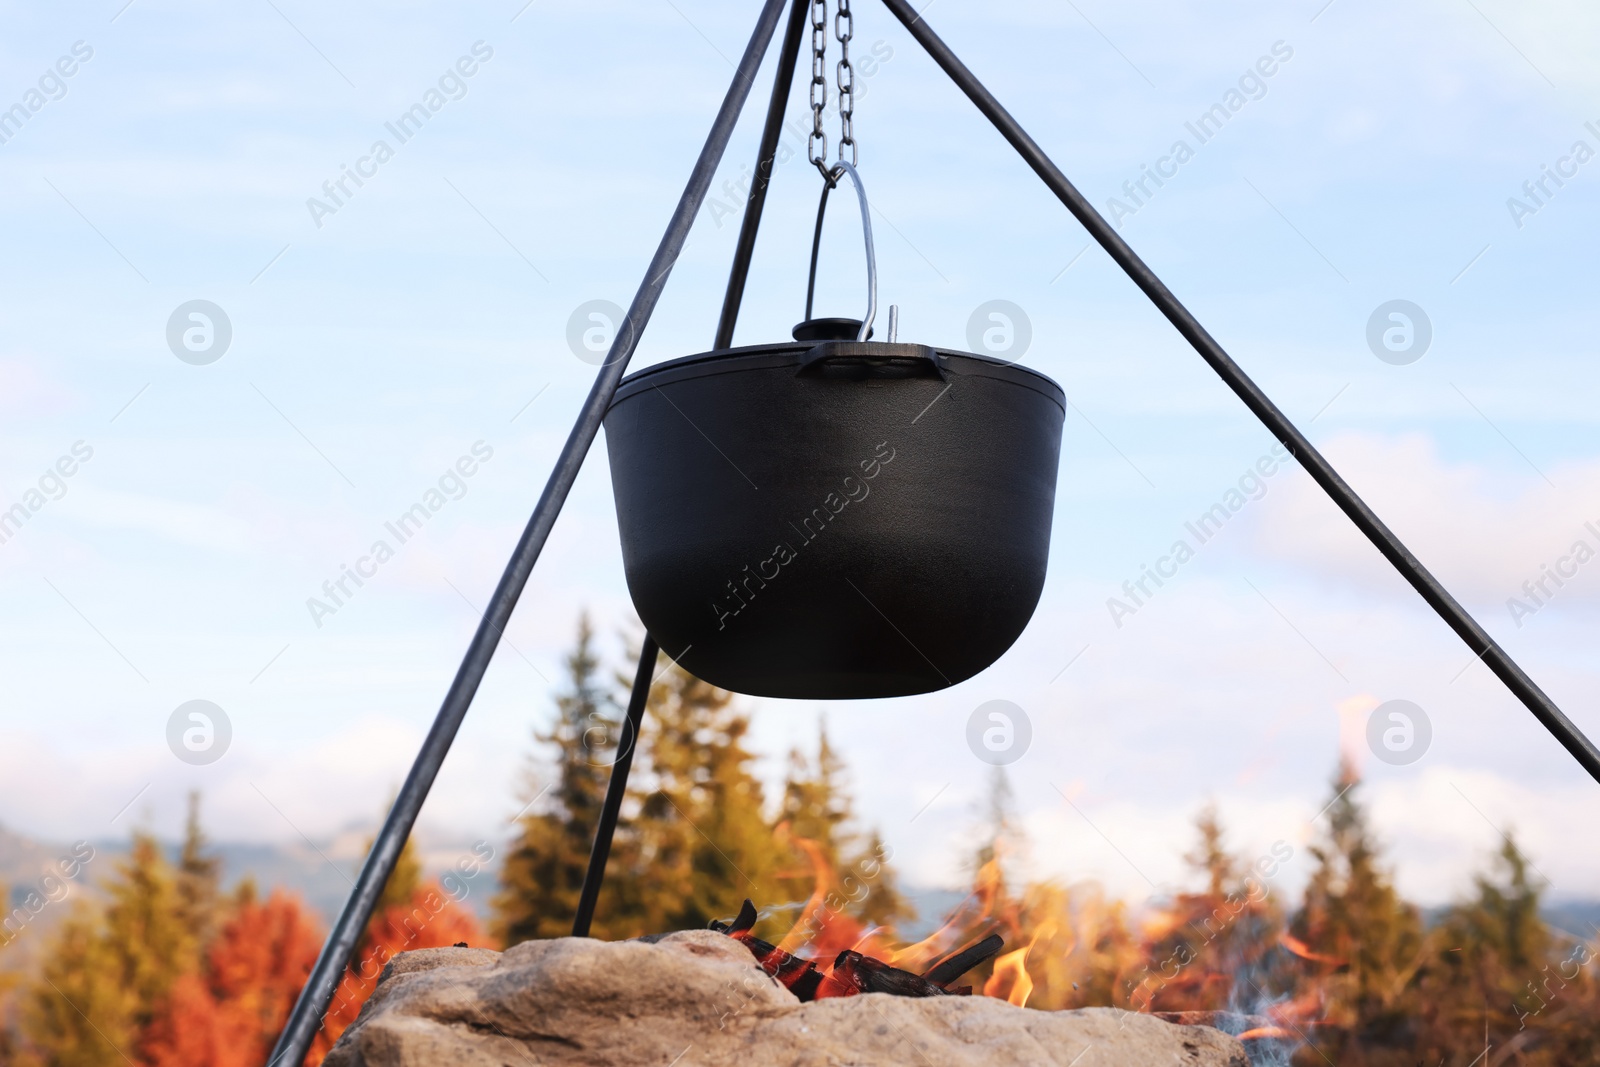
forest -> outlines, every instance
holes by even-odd
[[[762,935],[819,960],[855,945],[911,969],[952,945],[998,931],[1007,950],[972,976],[975,994],[1000,997],[1035,1011],[1106,1005],[1132,1012],[1229,1011],[1251,1017],[1249,1035],[1283,1062],[1357,1067],[1600,1066],[1600,994],[1593,945],[1543,919],[1544,883],[1511,834],[1449,908],[1425,910],[1401,897],[1350,766],[1335,767],[1309,854],[1311,874],[1297,900],[1283,899],[1269,884],[1288,844],[1255,858],[1234,853],[1214,807],[1197,812],[1189,888],[1135,908],[1088,880],[1018,880],[1011,862],[1027,848],[997,767],[971,862],[971,895],[917,943],[896,933],[916,916],[895,872],[892,848],[853,810],[848,769],[822,727],[813,750],[789,752],[780,789],[765,788],[749,743],[750,711],[735,697],[670,666],[658,674],[593,933],[606,940],[708,925],[749,898],[762,907]],[[170,849],[142,829],[96,893],[78,896],[34,968],[17,974],[0,947],[0,1063],[29,1067],[260,1067],[317,955],[326,929],[294,892],[245,880],[223,887],[194,796],[182,846]],[[456,945],[495,947],[568,934],[618,736],[628,679],[600,660],[589,623],[580,621],[560,694],[532,738],[514,836],[494,856],[499,886],[486,924],[460,903],[451,877],[476,875],[480,857],[464,857],[461,871],[428,878],[409,843],[305,1062],[316,1065],[359,1011],[390,957],[410,949]]]

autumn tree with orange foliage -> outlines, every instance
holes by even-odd
[[[322,936],[297,900],[277,890],[263,903],[256,900],[253,887],[247,883],[237,895],[232,911],[209,946],[203,971],[185,974],[175,982],[164,1009],[146,1029],[141,1045],[142,1059],[152,1067],[257,1067],[264,1062],[319,952]]]
[[[194,799],[178,864],[172,865],[149,834],[135,832],[132,851],[106,887],[110,903],[101,909],[81,903],[54,939],[43,970],[22,1005],[24,1046],[15,1056],[20,1067],[258,1067],[265,1061],[318,956],[325,934],[297,897],[276,890],[262,903],[248,879],[224,902],[217,895],[218,860],[207,852]],[[408,841],[305,1063],[315,1067],[358,1014],[387,962],[401,951],[483,941],[475,920],[437,883],[424,883],[414,846]]]
[[[438,882],[423,883],[413,843],[408,839],[374,914],[341,981],[306,1063],[318,1065],[342,1032],[354,1022],[367,998],[372,994],[386,964],[400,952],[465,944],[483,946],[482,936],[474,916],[452,901]]]
[[[141,1049],[149,1067],[256,1067],[265,1061],[318,955],[324,936],[296,899],[278,891],[264,903],[257,903],[252,885],[246,884],[236,897],[233,911],[210,946],[203,971],[179,977],[162,1012],[145,1031]],[[438,883],[424,884],[413,844],[409,841],[343,978],[305,1062],[315,1067],[358,1014],[389,960],[402,951],[482,941],[475,920],[449,900]]]

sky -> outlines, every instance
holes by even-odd
[[[0,546],[0,824],[52,841],[180,831],[185,793],[203,789],[212,836],[251,842],[321,840],[378,817],[409,765],[593,377],[567,338],[573,314],[589,301],[630,302],[754,24],[757,4],[703,0],[313,6],[294,0],[227,5],[100,1],[5,7],[0,108],[18,104],[0,153],[0,507],[28,511]],[[825,721],[852,768],[859,815],[881,831],[909,883],[959,885],[991,770],[966,744],[968,717],[991,699],[1021,707],[1033,739],[1007,771],[1031,846],[1017,861],[1036,877],[1098,880],[1136,902],[1180,883],[1195,812],[1215,801],[1240,854],[1293,848],[1274,884],[1287,894],[1302,885],[1341,751],[1361,767],[1364,796],[1403,891],[1425,904],[1450,901],[1512,830],[1557,898],[1600,898],[1600,790],[1290,462],[1252,477],[1275,443],[880,5],[855,9],[860,170],[873,205],[882,303],[900,306],[900,338],[966,350],[973,314],[998,299],[1022,309],[1032,340],[1015,358],[1061,383],[1068,399],[1046,587],[1030,627],[1005,656],[973,679],[926,697],[831,703],[746,698],[767,777]],[[1313,0],[1288,4],[934,1],[923,15],[1251,376],[1580,727],[1599,737],[1600,443],[1596,228],[1600,215],[1600,12],[1575,2]],[[505,839],[534,729],[547,722],[580,611],[619,670],[640,630],[626,592],[602,437],[589,456],[425,810],[422,825],[459,841]],[[771,55],[632,365],[642,368],[710,345],[772,75]],[[782,340],[800,316],[817,179],[791,134],[773,185],[735,343]],[[307,605],[431,490],[445,498],[424,528],[331,613]],[[854,212],[834,212],[824,243],[818,309],[859,314],[863,270]],[[1241,506],[1162,586],[1132,606],[1124,590],[1242,481]],[[1373,710],[1394,699],[1422,708],[1432,737],[1413,763],[1380,761],[1366,737]],[[180,706],[199,699],[223,710],[226,744],[211,763],[182,761]],[[432,92],[439,109],[403,139],[388,128]],[[792,127],[809,124],[802,78],[787,108]]]

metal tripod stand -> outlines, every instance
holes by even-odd
[[[268,1062],[299,1067],[483,677],[505,627],[596,435],[669,275],[684,245],[784,9],[786,0],[765,0],[752,35],[664,235],[449,690]],[[883,0],[914,38],[1246,406],[1410,584],[1586,770],[1600,783],[1600,752],[1416,558],[1093,207],[906,0]],[[758,155],[754,182],[737,245],[713,348],[730,347],[776,153],[783,117],[806,22],[808,0],[787,0],[791,7]],[[573,933],[588,934],[659,650],[647,636],[641,656]]]

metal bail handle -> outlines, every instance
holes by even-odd
[[[863,228],[868,286],[868,307],[857,336],[856,341],[866,341],[875,317],[877,302],[877,279],[874,246],[869,207],[861,178],[851,162],[841,160],[834,165],[823,188],[819,204],[810,261],[805,316],[806,320],[812,319],[814,291],[819,250],[828,195],[842,174],[848,174],[853,182],[858,198]]]

